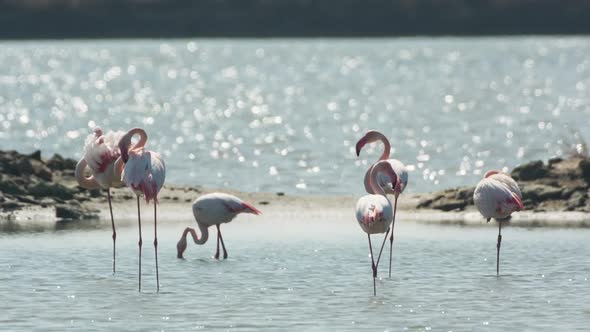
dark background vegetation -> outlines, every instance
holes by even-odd
[[[0,38],[102,38],[125,37],[283,37],[441,35],[563,34],[584,34],[590,32],[590,0],[0,0]]]

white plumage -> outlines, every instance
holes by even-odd
[[[385,233],[389,228],[393,219],[393,208],[391,203],[384,195],[366,195],[357,200],[356,211],[356,218],[361,228],[368,234]]]
[[[98,186],[104,189],[112,187],[120,187],[124,186],[114,168],[114,163],[120,156],[120,150],[117,144],[125,132],[119,131],[108,131],[105,135],[99,127],[94,129],[94,133],[87,136],[84,147],[83,157],[78,163],[76,170],[76,177],[81,186],[90,189],[96,188]],[[90,169],[92,176],[87,179],[84,174],[86,167]]]
[[[520,191],[516,183],[516,182],[507,184],[503,180],[498,180],[498,176],[494,175],[483,179],[479,182],[474,192],[474,202],[479,211],[488,221],[492,218],[499,219],[506,219],[512,212],[521,210],[523,208],[520,195]]]
[[[201,245],[207,242],[209,235],[209,227],[215,225],[217,228],[217,250],[214,258],[219,259],[219,243],[221,242],[224,254],[223,259],[227,258],[227,253],[220,230],[220,225],[232,221],[239,213],[249,213],[258,215],[262,213],[252,205],[235,196],[223,193],[210,193],[201,196],[194,201],[192,207],[193,215],[201,233],[200,238],[192,227],[186,227],[177,245],[177,258],[183,258],[183,254],[187,247],[186,237],[190,233],[195,243]]]

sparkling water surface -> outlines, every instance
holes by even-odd
[[[590,37],[504,37],[500,38],[429,38],[309,40],[186,40],[50,41],[0,42],[0,148],[28,151],[41,148],[47,158],[54,152],[79,159],[84,138],[96,124],[106,129],[125,129],[142,125],[150,135],[148,147],[164,154],[168,168],[167,180],[172,183],[232,188],[249,191],[282,191],[290,193],[361,194],[364,170],[381,154],[381,145],[372,146],[356,158],[353,144],[368,129],[379,129],[392,139],[393,155],[410,166],[410,191],[420,192],[475,183],[487,169],[508,169],[530,160],[565,155],[581,143],[590,129]]]
[[[137,228],[131,224],[118,228],[118,273],[111,275],[111,225],[105,224],[95,229],[5,233],[0,235],[0,313],[0,325],[4,331],[128,331],[147,330],[170,331],[188,330],[227,331],[491,331],[586,331],[590,323],[590,269],[587,258],[590,230],[503,228],[501,277],[495,275],[496,227],[429,226],[406,221],[396,224],[393,276],[388,279],[386,260],[380,265],[377,296],[373,298],[370,264],[366,238],[356,224],[333,219],[275,220],[270,216],[257,218],[248,216],[222,228],[230,259],[223,261],[214,261],[215,240],[201,247],[190,243],[184,260],[175,259],[175,245],[185,224],[163,224],[159,229],[161,293],[156,295],[151,223],[144,224],[143,271],[143,293],[137,293]],[[374,236],[375,243],[380,242],[380,236]]]

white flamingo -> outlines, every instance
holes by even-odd
[[[499,228],[497,243],[497,275],[499,275],[499,261],[500,249],[502,237],[501,232],[502,222],[506,220],[513,212],[522,210],[523,208],[521,192],[516,181],[507,175],[496,171],[491,171],[486,173],[483,179],[479,181],[474,192],[474,202],[479,211],[488,222],[493,218],[497,220]]]
[[[394,217],[394,212],[391,203],[387,197],[383,185],[379,178],[380,173],[388,177],[389,181],[388,185],[395,190],[399,190],[400,183],[395,173],[390,164],[386,161],[379,161],[373,165],[369,178],[369,184],[376,194],[371,194],[363,196],[357,201],[356,210],[356,217],[359,224],[363,231],[367,233],[372,266],[373,277],[374,295],[376,295],[376,288],[375,281],[377,274],[377,270],[382,251],[391,225]],[[374,259],[370,234],[386,233],[376,263]]]
[[[147,134],[142,128],[134,128],[122,136],[118,144],[121,152],[121,162],[117,161],[115,167],[122,170],[122,180],[137,196],[137,203],[139,234],[139,291],[141,291],[141,255],[142,241],[141,228],[140,205],[140,196],[143,195],[147,203],[153,200],[154,210],[154,242],[157,284],[157,290],[159,293],[159,277],[157,247],[158,247],[157,234],[157,206],[158,200],[157,196],[164,183],[166,170],[164,161],[158,153],[152,151],[146,150],[143,146],[147,140]],[[139,135],[139,142],[132,146],[131,140],[134,135]]]
[[[188,227],[184,230],[180,239],[177,244],[177,258],[182,259],[187,246],[186,234],[190,233],[195,244],[201,245],[207,242],[209,235],[208,227],[215,225],[217,229],[217,250],[215,255],[215,259],[219,259],[219,244],[221,243],[223,250],[223,260],[228,257],[220,229],[221,223],[230,223],[239,213],[248,213],[260,215],[260,211],[250,204],[242,200],[235,196],[223,193],[209,193],[201,196],[194,201],[192,207],[193,214],[201,233],[201,238],[197,236],[195,229]]]
[[[109,131],[104,134],[100,127],[96,127],[93,133],[86,138],[83,157],[79,161],[76,166],[75,173],[75,178],[80,186],[87,189],[94,189],[101,188],[106,190],[109,207],[112,226],[113,254],[113,273],[115,273],[116,267],[116,232],[113,214],[110,190],[111,187],[116,188],[124,186],[120,179],[120,173],[115,169],[114,165],[116,161],[120,156],[120,150],[117,144],[125,132],[119,131],[115,132]],[[86,177],[85,172],[88,167],[91,173],[90,177]]]
[[[397,202],[399,195],[406,189],[408,182],[408,173],[404,164],[400,161],[396,159],[389,159],[391,146],[389,141],[386,136],[379,132],[374,130],[369,130],[356,144],[356,153],[358,158],[363,147],[367,144],[380,141],[384,144],[384,150],[378,161],[387,161],[391,166],[399,180],[399,190],[387,185],[391,181],[383,174],[379,174],[378,179],[387,194],[394,194],[394,211],[391,229],[390,244],[389,277],[391,277],[392,254],[394,237],[394,229],[397,206]],[[371,186],[369,177],[375,165],[375,163],[369,167],[365,175],[364,180],[365,191],[370,194],[377,194]]]

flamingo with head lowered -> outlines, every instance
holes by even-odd
[[[116,267],[116,232],[112,207],[110,189],[111,187],[118,188],[124,185],[120,179],[120,172],[114,167],[115,163],[120,157],[120,150],[117,144],[125,132],[119,131],[115,132],[109,131],[105,133],[97,126],[92,133],[86,139],[84,149],[84,154],[77,164],[75,171],[75,177],[80,187],[88,189],[94,189],[101,188],[106,190],[109,207],[112,226],[113,254],[113,262],[112,268],[114,274]],[[85,174],[87,168],[89,168],[91,175],[87,178]]]
[[[516,181],[506,174],[495,171],[490,171],[485,174],[483,179],[478,183],[474,192],[474,202],[479,211],[488,222],[493,218],[497,220],[499,226],[499,230],[497,242],[497,275],[499,275],[499,261],[500,249],[502,237],[501,232],[502,222],[508,220],[512,212],[519,211],[523,209],[522,197],[521,192]]]
[[[369,175],[369,184],[371,188],[375,193],[363,196],[358,201],[356,207],[356,218],[361,228],[367,233],[372,266],[373,277],[374,295],[376,295],[376,284],[377,270],[383,248],[394,216],[394,212],[391,203],[387,197],[380,176],[385,175],[388,179],[386,184],[395,190],[399,190],[400,182],[395,172],[387,161],[380,161],[374,164]],[[373,256],[373,252],[370,234],[386,233],[376,262]]]
[[[139,291],[141,291],[141,256],[142,242],[141,227],[140,204],[140,196],[144,196],[147,203],[153,200],[154,210],[154,243],[157,284],[157,291],[159,291],[159,279],[157,247],[158,247],[157,234],[157,206],[158,200],[157,196],[164,183],[166,170],[164,161],[158,153],[148,150],[143,147],[147,140],[147,134],[142,128],[134,128],[122,136],[118,144],[121,152],[121,162],[117,162],[115,167],[122,170],[122,181],[137,195],[138,226],[139,224]],[[132,136],[139,135],[139,142],[132,146]]]
[[[356,144],[356,153],[358,158],[363,147],[367,144],[380,141],[384,144],[384,150],[378,161],[385,161],[389,163],[397,176],[399,180],[399,187],[394,188],[387,185],[388,178],[384,178],[384,174],[378,174],[378,180],[384,187],[385,193],[394,195],[394,209],[391,227],[390,246],[389,277],[391,277],[392,251],[393,247],[395,219],[397,207],[397,201],[400,194],[404,191],[407,186],[408,180],[408,173],[404,164],[400,161],[396,159],[389,159],[391,146],[389,141],[386,136],[379,132],[374,130],[369,130]],[[375,190],[370,184],[370,175],[376,164],[372,164],[365,174],[364,181],[365,190],[370,194],[376,194]]]
[[[223,260],[228,257],[220,229],[221,223],[230,223],[239,213],[249,213],[259,215],[262,213],[252,205],[242,200],[235,196],[223,193],[211,193],[200,196],[193,202],[192,209],[195,219],[201,233],[201,238],[198,237],[195,230],[187,226],[177,244],[177,258],[183,259],[183,254],[187,247],[187,235],[190,233],[195,243],[201,245],[207,242],[209,235],[208,227],[215,225],[217,229],[217,249],[214,258],[219,259],[220,252],[219,244],[221,243],[223,250]]]

